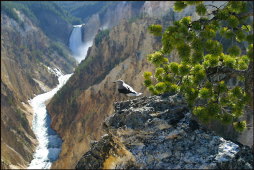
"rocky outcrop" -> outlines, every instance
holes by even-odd
[[[134,88],[138,91],[142,91],[146,94],[143,84],[143,74],[142,70],[150,70],[153,68],[147,62],[145,56],[159,47],[160,41],[147,32],[147,26],[157,21],[150,19],[144,19],[139,21],[131,23],[127,21],[121,22],[119,26],[113,27],[108,37],[101,40],[96,47],[95,43],[90,49],[86,60],[82,61],[71,78],[67,83],[51,101],[47,107],[52,119],[52,126],[60,135],[64,141],[62,146],[62,150],[58,160],[52,166],[52,168],[65,168],[63,167],[73,168],[84,152],[88,150],[88,147],[91,140],[98,140],[102,134],[101,125],[104,119],[112,112],[113,108],[112,104],[116,99],[125,98],[118,95],[113,82],[118,79],[123,79],[132,86],[132,82],[136,82]],[[71,158],[67,155],[70,153],[73,155]],[[78,133],[72,134],[78,131]]]
[[[75,167],[77,169],[155,169],[253,169],[253,154],[250,147],[233,142],[216,135],[212,132],[205,129],[193,119],[182,97],[178,95],[169,96],[165,95],[161,96],[144,97],[115,103],[115,111],[104,123],[104,128],[107,133],[99,141],[95,141],[91,144],[91,148],[88,152],[84,154]]]
[[[63,140],[62,150],[58,160],[52,164],[52,168],[74,168],[81,156],[88,151],[90,143],[94,140],[99,140],[101,135],[103,135],[102,124],[105,118],[113,112],[113,103],[117,100],[123,100],[128,98],[118,94],[112,82],[118,79],[122,79],[136,90],[143,93],[145,97],[150,95],[143,84],[144,79],[143,76],[143,71],[154,71],[153,66],[147,62],[145,56],[160,48],[160,37],[155,37],[147,32],[147,27],[152,24],[163,24],[166,25],[183,16],[181,13],[174,13],[170,7],[167,17],[162,17],[169,23],[165,24],[160,17],[161,13],[157,10],[164,2],[161,2],[159,6],[155,3],[151,3],[151,9],[149,15],[156,15],[156,17],[147,17],[145,16],[135,20],[123,20],[116,26],[111,28],[109,34],[102,39],[98,44],[94,43],[92,47],[88,50],[88,54],[86,60],[82,61],[71,78],[67,83],[51,101],[47,107],[52,118],[52,127],[59,133]],[[194,9],[190,7],[192,9],[186,8],[185,15],[191,15],[195,17]],[[170,62],[179,60],[175,54],[169,57]],[[98,15],[94,20],[94,24],[98,23],[100,17]],[[150,7],[146,5],[145,11],[149,11]],[[170,5],[174,5],[170,2],[165,2]]]

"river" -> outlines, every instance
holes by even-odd
[[[63,75],[59,69],[52,69],[48,67],[49,71],[58,76],[59,83],[57,87],[48,92],[36,96],[32,99],[28,101],[32,107],[34,111],[33,122],[33,130],[39,143],[33,156],[34,159],[31,162],[28,169],[50,169],[52,162],[56,161],[61,151],[62,140],[57,134],[50,126],[51,122],[50,116],[47,112],[46,107],[46,101],[50,100],[59,89],[65,84],[72,74]],[[72,56],[79,62],[85,58],[87,53],[88,48],[92,45],[92,41],[84,43],[82,41],[82,35],[81,31],[82,25],[74,25],[73,30],[69,39],[69,47],[72,52]]]
[[[32,99],[29,102],[32,107],[34,111],[33,124],[33,130],[39,143],[33,156],[34,158],[31,162],[28,168],[29,169],[48,169],[50,168],[53,161],[57,160],[58,157],[61,150],[62,141],[55,131],[54,130],[50,128],[51,120],[49,114],[47,113],[46,106],[46,101],[50,100],[57,91],[65,84],[72,74],[62,75],[58,73],[58,78],[59,84],[55,88],[50,91],[36,96]]]

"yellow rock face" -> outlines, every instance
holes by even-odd
[[[101,135],[103,135],[102,126],[103,120],[114,112],[113,103],[116,101],[131,99],[118,92],[113,81],[120,79],[124,80],[128,84],[132,86],[136,91],[141,92],[145,95],[150,94],[146,90],[143,84],[144,79],[143,74],[144,71],[151,71],[153,68],[147,61],[145,57],[147,54],[151,53],[159,48],[160,42],[147,32],[147,26],[155,22],[152,19],[148,20],[144,19],[134,23],[122,22],[119,26],[113,27],[109,35],[110,38],[102,40],[98,47],[94,46],[88,51],[88,57],[99,56],[100,60],[90,63],[93,67],[88,68],[84,74],[74,74],[69,83],[70,88],[75,92],[75,87],[84,86],[97,77],[105,75],[100,81],[93,84],[89,87],[83,90],[79,90],[75,99],[76,105],[71,108],[71,106],[65,105],[64,107],[56,106],[54,99],[52,101],[48,106],[49,113],[51,114],[53,127],[60,134],[64,141],[62,147],[62,151],[58,160],[53,164],[52,168],[62,168],[66,167],[70,168],[74,168],[77,162],[80,158],[89,148],[91,140],[98,140]],[[109,62],[113,62],[115,57],[115,61],[121,61],[118,63],[113,63],[109,66]],[[107,74],[105,74],[107,67],[112,67]],[[110,162],[114,158],[109,158],[108,162]],[[107,162],[104,166],[110,166]],[[72,94],[68,94],[67,96],[74,95]]]

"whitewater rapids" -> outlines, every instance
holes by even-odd
[[[57,160],[59,154],[61,150],[62,141],[55,131],[54,130],[50,128],[51,120],[49,114],[47,113],[46,106],[45,102],[52,98],[55,93],[65,84],[72,74],[63,75],[58,72],[58,79],[59,83],[56,88],[55,88],[48,92],[38,95],[29,101],[29,102],[32,107],[34,111],[33,123],[32,127],[37,139],[39,143],[33,156],[34,159],[31,162],[28,168],[29,169],[48,169],[50,168],[53,161]]]

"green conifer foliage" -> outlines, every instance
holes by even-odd
[[[176,1],[174,5],[174,11],[180,12],[190,5],[196,6],[196,13],[200,16],[200,20],[192,21],[190,16],[185,17],[180,20],[175,22],[163,31],[161,25],[152,25],[148,28],[149,32],[156,36],[162,36],[162,48],[147,56],[148,61],[155,65],[155,73],[147,72],[144,73],[144,85],[148,88],[150,92],[156,95],[168,92],[173,94],[180,93],[184,96],[193,114],[197,116],[202,122],[208,122],[211,120],[219,120],[223,123],[228,124],[232,124],[236,131],[242,132],[246,127],[246,121],[240,121],[249,98],[245,91],[244,82],[244,74],[253,60],[253,29],[252,25],[248,25],[249,12],[246,1],[229,1],[219,7],[212,5],[212,10],[207,10],[207,5],[202,1]],[[172,51],[176,51],[181,62],[169,62],[166,56],[170,56]],[[228,83],[230,78],[236,78],[243,85],[233,85]],[[229,43],[223,45],[221,41],[228,41]]]

